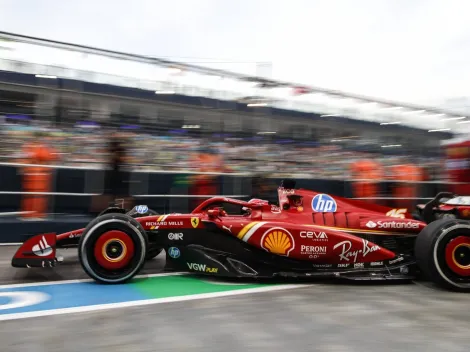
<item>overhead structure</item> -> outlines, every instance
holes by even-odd
[[[0,32],[0,70],[32,73],[44,79],[69,78],[92,82],[152,90],[157,94],[182,94],[243,102],[251,107],[266,106],[321,114],[326,119],[330,116],[342,116],[355,119],[377,122],[384,126],[391,125],[403,125],[427,130],[431,132],[451,131],[455,127],[470,122],[470,117],[456,112],[433,107],[402,103],[307,85],[244,74],[147,56],[108,50],[5,32]]]

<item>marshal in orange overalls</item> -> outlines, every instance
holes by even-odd
[[[396,185],[393,190],[393,197],[396,198],[395,202],[395,206],[410,209],[413,207],[414,200],[411,198],[416,198],[418,194],[418,190],[419,184],[415,183],[422,180],[423,173],[420,167],[410,164],[402,164],[400,165],[395,165],[392,169],[392,175],[393,179],[397,181]]]
[[[382,176],[382,168],[380,164],[372,160],[366,159],[357,161],[351,164],[351,174],[353,181],[352,185],[354,197],[363,198],[372,198],[376,197],[379,193],[379,183]],[[374,199],[369,199],[364,201],[369,201],[374,202]]]
[[[48,199],[47,195],[41,194],[31,194],[31,192],[44,193],[50,192],[51,180],[52,173],[50,168],[42,166],[47,164],[55,160],[55,153],[53,153],[52,149],[42,144],[32,143],[24,147],[26,157],[23,163],[30,165],[23,167],[23,177],[22,181],[24,194],[22,201],[22,211],[27,213],[23,214],[23,218],[44,218],[47,213]]]
[[[202,196],[213,195],[217,195],[218,186],[216,182],[218,176],[207,174],[197,174],[192,177],[192,186],[190,189],[190,194]],[[193,165],[197,168],[199,172],[222,172],[223,166],[220,156],[212,154],[206,153],[199,153],[193,160]],[[203,197],[199,199],[195,199],[192,203],[194,207],[198,205],[205,200]]]

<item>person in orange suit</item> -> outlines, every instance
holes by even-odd
[[[32,192],[41,193],[45,193],[50,192],[52,172],[51,168],[45,166],[51,164],[56,158],[56,154],[52,147],[48,145],[44,134],[40,133],[36,133],[30,142],[26,143],[23,148],[23,154],[24,158],[21,163],[28,164],[22,168],[22,182],[24,195],[22,201],[22,211],[26,213],[22,215],[24,219],[41,219],[45,218],[47,214],[48,196],[44,194],[31,194]]]
[[[359,198],[373,198],[378,196],[379,192],[379,183],[382,178],[382,166],[377,162],[371,159],[363,159],[352,163],[350,166],[351,170],[351,177],[353,180],[352,184],[354,197]],[[374,199],[367,199],[366,201],[374,202]]]
[[[422,181],[423,177],[423,173],[420,167],[415,165],[411,163],[402,163],[404,164],[399,164],[392,167],[392,178],[397,181],[396,185],[393,189],[393,197],[396,198],[395,202],[397,207],[401,207],[409,209],[413,208],[413,198],[417,198],[419,185],[417,182]]]
[[[223,172],[223,163],[221,157],[208,148],[207,152],[204,150],[196,155],[192,162],[198,172],[203,172],[207,173],[212,172]],[[217,194],[218,185],[216,184],[217,176],[208,174],[196,174],[192,179],[192,186],[189,192],[193,195],[205,196],[206,195],[213,195]],[[197,198],[192,202],[193,208],[206,199],[202,198]]]

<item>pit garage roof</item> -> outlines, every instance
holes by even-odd
[[[12,71],[12,68],[18,69],[26,64],[34,65],[35,74],[45,77],[58,77],[151,90],[158,94],[178,94],[204,96],[209,98],[242,102],[252,107],[263,106],[296,111],[318,113],[324,118],[345,116],[354,119],[379,123],[383,125],[400,125],[423,129],[433,132],[452,131],[461,127],[470,120],[469,116],[432,107],[408,104],[373,98],[340,91],[259,77],[152,57],[96,48],[5,32],[0,32],[0,70]]]

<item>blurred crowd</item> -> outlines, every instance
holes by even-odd
[[[148,170],[242,173],[262,173],[276,176],[295,175],[299,177],[309,177],[335,179],[353,178],[351,165],[360,160],[371,160],[377,165],[381,166],[381,178],[391,177],[393,166],[404,163],[419,165],[424,173],[422,180],[443,180],[443,161],[435,158],[412,158],[408,156],[395,156],[346,150],[339,145],[308,147],[291,144],[277,144],[266,141],[249,141],[237,139],[213,139],[173,135],[154,135],[125,131],[117,134],[125,149],[125,163],[133,169]],[[74,167],[101,168],[109,163],[109,132],[99,129],[88,128],[48,129],[14,125],[1,125],[0,162],[22,162],[24,155],[24,145],[37,140],[51,147],[56,156],[52,162],[58,165]]]

